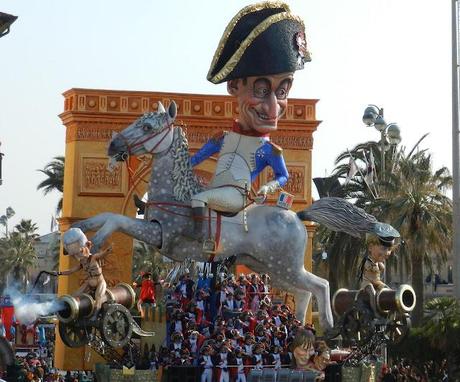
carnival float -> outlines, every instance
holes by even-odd
[[[409,285],[402,285],[396,290],[389,289],[381,278],[382,266],[399,239],[398,231],[341,198],[325,197],[296,212],[291,210],[294,196],[282,188],[289,180],[289,173],[281,147],[270,140],[270,134],[277,133],[278,123],[288,112],[288,96],[295,72],[310,60],[303,20],[291,13],[288,5],[278,2],[265,2],[244,7],[229,23],[219,43],[207,79],[216,84],[225,82],[232,101],[225,101],[235,113],[233,124],[211,136],[200,149],[190,153],[185,126],[177,122],[178,104],[171,98],[165,106],[158,100],[153,111],[147,112],[116,131],[108,142],[107,159],[111,171],[119,171],[124,162],[128,169],[136,158],[151,157],[146,199],[134,199],[143,219],[130,217],[110,210],[82,219],[61,219],[63,250],[59,272],[60,294],[57,306],[58,332],[65,347],[76,349],[91,347],[112,369],[131,369],[143,352],[136,339],[158,336],[154,331],[143,329],[142,317],[135,317],[136,295],[127,278],[108,288],[103,274],[106,261],[118,262],[116,247],[108,249],[114,234],[120,233],[148,244],[177,264],[167,277],[167,285],[176,283],[180,296],[171,306],[179,306],[197,322],[212,322],[223,313],[235,323],[255,323],[251,329],[233,326],[223,341],[203,337],[198,350],[196,342],[203,334],[194,329],[192,339],[184,338],[185,324],[179,313],[169,316],[168,328],[175,322],[174,331],[166,330],[164,339],[173,352],[182,352],[182,343],[188,341],[189,349],[198,356],[189,366],[199,371],[179,378],[174,372],[174,364],[166,365],[165,380],[187,380],[182,378],[199,378],[203,381],[253,380],[304,381],[317,379],[341,380],[339,366],[358,367],[365,359],[378,353],[387,343],[400,341],[410,328],[410,313],[416,304],[415,293]],[[356,290],[341,289],[335,292],[331,301],[328,281],[313,274],[305,268],[305,255],[309,241],[304,222],[313,222],[356,237],[373,237],[376,256],[371,249],[362,267],[363,284]],[[272,287],[292,294],[295,302],[294,312],[283,303],[277,305],[262,292],[254,308],[255,318],[246,313],[252,309],[235,304],[245,279],[228,295],[232,305],[204,313],[202,298],[211,293],[216,284],[231,279],[232,268],[242,265],[269,279]],[[275,310],[296,324],[285,333],[263,340],[269,326],[264,326]],[[214,158],[212,179],[205,185],[193,169],[209,158]],[[315,340],[315,331],[306,313],[313,294],[316,300],[321,331]],[[210,281],[202,296],[191,287],[189,273]],[[288,361],[282,361],[276,350],[269,353],[265,347],[286,347],[288,338],[290,348]],[[331,360],[326,343],[351,348]],[[84,274],[82,283],[62,281],[66,276],[79,272]],[[77,97],[78,106],[66,101],[66,112],[76,110],[85,99]],[[258,183],[258,176],[268,167],[271,176]],[[81,188],[81,196],[91,196],[97,192]],[[72,178],[65,186],[74,187]],[[263,359],[271,356],[269,366]],[[187,107],[185,102],[180,102],[181,109]]]

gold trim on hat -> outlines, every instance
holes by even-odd
[[[247,14],[257,12],[264,9],[268,9],[281,8],[285,10],[285,12],[290,12],[289,5],[283,2],[279,1],[273,1],[271,2],[265,2],[254,4],[247,6],[242,9],[235,15],[227,26],[219,42],[218,47],[215,53],[208,73],[206,78],[210,79],[212,75],[211,73],[220,57],[230,35],[233,30],[240,19],[247,15]]]
[[[218,83],[234,70],[234,69],[247,49],[257,37],[275,23],[285,20],[291,20],[299,22],[305,30],[304,21],[299,17],[287,12],[283,12],[271,16],[267,18],[251,31],[247,38],[241,43],[239,47],[218,73],[212,77],[210,73],[208,73],[208,80],[214,83]],[[310,53],[307,51],[304,57],[305,61],[311,61]]]

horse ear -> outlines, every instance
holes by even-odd
[[[169,116],[173,119],[175,119],[177,115],[177,106],[175,102],[175,101],[172,100],[169,106],[168,111]]]
[[[162,103],[160,102],[158,102],[158,107],[157,109],[158,113],[166,113],[166,111]]]

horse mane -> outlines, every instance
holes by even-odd
[[[177,201],[189,201],[193,195],[202,191],[203,188],[198,179],[193,172],[190,160],[188,148],[188,142],[184,132],[180,126],[176,126],[175,131],[175,137],[171,146],[171,150],[174,163],[172,174],[172,177],[174,185],[173,191],[174,197]]]

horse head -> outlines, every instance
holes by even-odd
[[[173,140],[173,124],[177,115],[177,108],[176,104],[173,100],[169,106],[167,112],[160,101],[158,111],[147,113],[143,115],[122,131],[114,134],[109,144],[108,155],[118,161],[124,161],[131,155],[135,156],[147,153],[156,154],[160,153],[169,148]]]

